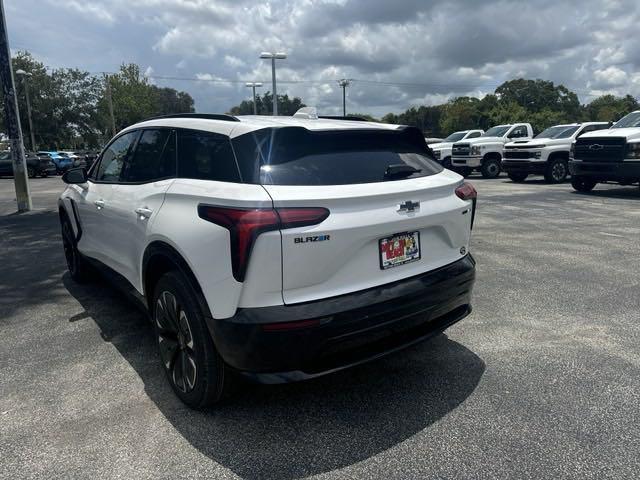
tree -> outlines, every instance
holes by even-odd
[[[306,106],[299,97],[295,97],[291,100],[288,95],[278,95],[278,111],[279,115],[287,116],[291,116],[301,108]],[[262,95],[256,94],[256,101],[257,113],[260,115],[272,115],[273,107],[273,95],[268,91]],[[228,112],[233,115],[251,115],[254,113],[252,100],[243,100],[240,104],[231,108]]]
[[[440,123],[441,131],[446,134],[457,131],[478,128],[480,120],[480,112],[479,110],[480,102],[477,98],[469,97],[458,97],[448,102],[444,107],[444,111]]]
[[[632,111],[639,109],[639,105],[636,99],[630,95],[623,97],[616,97],[612,95],[604,95],[595,99],[585,107],[585,114],[587,119],[591,121],[616,121]]]
[[[556,85],[552,82],[539,79],[531,80],[520,78],[505,82],[495,89],[495,93],[501,102],[518,104],[529,112],[537,112],[545,110],[564,112],[568,118],[578,119],[580,112],[580,103],[576,94],[572,92],[562,85]]]

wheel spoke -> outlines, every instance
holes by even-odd
[[[180,328],[180,332],[182,333],[184,340],[185,345],[189,350],[194,351],[194,345],[193,338],[187,318],[185,312],[181,309],[178,322]]]
[[[184,373],[185,371],[185,377],[189,390],[192,390],[195,386],[197,373],[197,369],[195,359],[189,354],[185,350],[185,368]]]
[[[172,375],[175,386],[185,393],[186,390],[185,386],[184,371],[184,366],[183,368],[184,361],[182,352],[179,352],[176,356],[175,360],[173,364],[173,375]]]
[[[178,344],[177,340],[166,336],[159,335],[158,340],[161,358],[166,369],[170,369],[173,362],[174,362],[176,355],[179,351]]]
[[[163,292],[159,298],[156,307],[156,321],[158,328],[162,331],[170,332],[177,335],[178,331],[178,326],[176,322],[176,317],[171,313],[175,311],[175,297],[168,292]]]

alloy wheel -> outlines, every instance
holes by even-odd
[[[563,180],[566,176],[566,169],[565,165],[561,162],[558,162],[553,165],[552,170],[552,177],[554,181],[559,182]]]
[[[187,314],[178,302],[174,294],[168,291],[163,291],[158,298],[155,311],[155,319],[157,330],[160,353],[163,364],[176,388],[185,393],[191,392],[195,387],[197,375],[195,348]]]

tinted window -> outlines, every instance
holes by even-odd
[[[510,126],[497,126],[491,128],[485,132],[482,136],[489,137],[495,136],[496,137],[500,137],[504,135],[508,130]]]
[[[472,132],[466,137],[469,138],[473,138],[480,137],[482,135],[481,132]]]
[[[608,129],[610,125],[606,124],[601,124],[597,125],[591,125],[587,126],[580,132],[578,136],[580,136],[591,131],[601,130],[604,129]]]
[[[297,126],[277,129],[267,129],[238,137],[234,142],[239,162],[247,172],[251,171],[250,163],[259,163],[258,181],[262,184],[293,185],[338,185],[380,182],[425,176],[442,171],[442,167],[432,160],[420,131],[416,129],[407,129],[401,132],[374,130],[363,131],[352,130],[313,132]]]
[[[109,145],[103,154],[96,176],[96,180],[107,182],[118,182],[120,179],[120,175],[129,150],[139,132],[136,131],[125,134],[119,137]]]
[[[122,179],[126,182],[145,182],[165,178],[173,177],[175,173],[176,160],[175,155],[175,135],[170,129],[160,129],[156,130],[143,130],[132,157],[128,162]]]
[[[240,182],[240,176],[229,138],[223,135],[208,132],[184,130],[178,130],[178,176],[182,178],[213,180],[229,182]]]
[[[443,142],[456,142],[459,140],[463,139],[465,135],[465,132],[454,132],[444,139]]]

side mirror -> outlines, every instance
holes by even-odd
[[[81,184],[86,183],[88,178],[86,170],[83,168],[73,168],[68,170],[63,174],[62,179],[64,183],[69,184]]]

